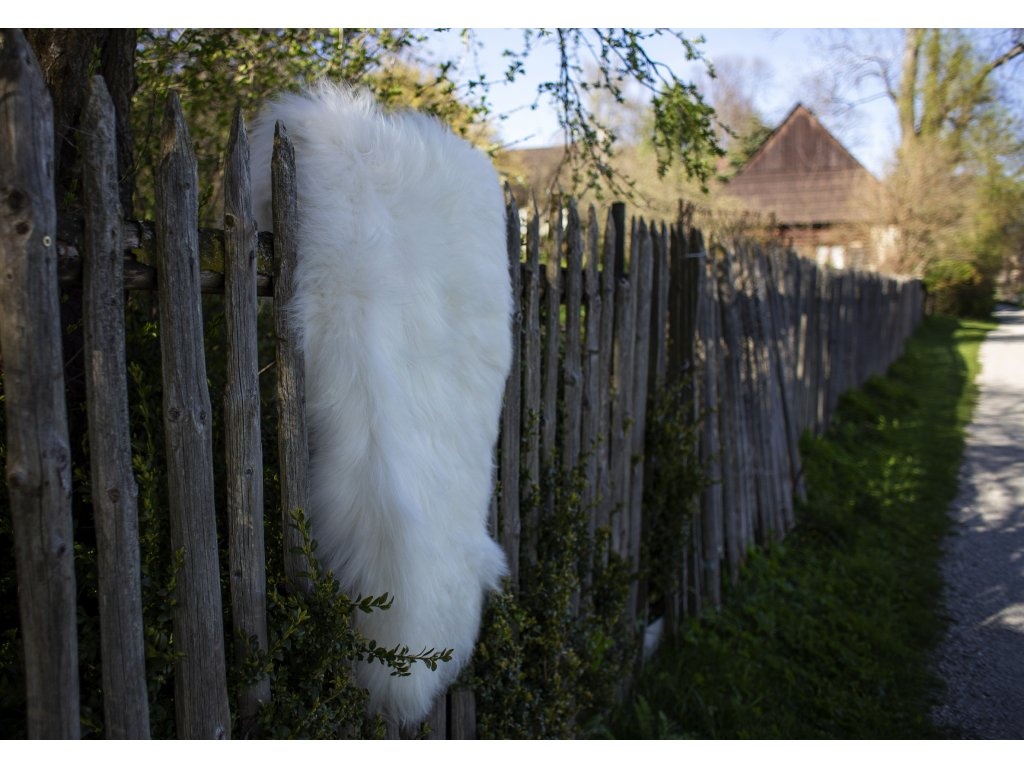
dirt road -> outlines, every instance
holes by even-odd
[[[968,434],[960,481],[960,491],[951,511],[956,522],[953,535],[949,538],[943,569],[946,582],[946,601],[952,624],[935,662],[948,687],[944,702],[932,713],[936,723],[958,728],[965,738],[992,739],[1024,739],[1024,310],[1001,308],[996,314],[1001,325],[988,336],[981,349],[980,396]]]

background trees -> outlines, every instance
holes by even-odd
[[[146,216],[152,203],[152,168],[158,152],[160,116],[165,92],[173,87],[188,95],[182,100],[200,166],[202,218],[215,221],[221,145],[228,132],[228,119],[237,103],[251,119],[261,103],[275,94],[323,76],[369,87],[386,104],[413,106],[435,114],[459,132],[490,150],[494,149],[489,87],[496,81],[481,73],[460,73],[458,60],[432,58],[425,52],[432,33],[407,29],[252,29],[36,30],[30,36],[59,110],[62,200],[72,208],[75,201],[76,126],[85,77],[100,71],[116,96],[122,164],[122,200],[126,215]],[[603,91],[615,103],[624,104],[626,90],[632,86],[642,90],[655,115],[647,127],[654,151],[653,162],[660,174],[676,163],[688,175],[703,181],[710,176],[718,148],[710,108],[695,85],[677,76],[669,64],[650,58],[644,47],[653,37],[669,37],[678,42],[680,54],[674,65],[703,61],[698,42],[670,30],[594,29],[525,29],[520,48],[504,51],[500,79],[511,81],[522,75],[532,53],[542,47],[552,47],[558,54],[558,68],[537,87],[536,100],[550,99],[558,106],[573,187],[578,189],[615,178],[610,162],[618,136],[611,123],[591,109],[590,94]],[[462,38],[470,50],[477,44],[472,30],[463,30]]]
[[[841,87],[868,82],[878,87],[874,97],[888,99],[896,114],[900,138],[885,185],[885,195],[876,203],[879,215],[900,230],[896,267],[904,273],[947,276],[956,273],[984,294],[1000,275],[1009,292],[1020,291],[1022,213],[1019,203],[1024,186],[1024,102],[1019,85],[1024,51],[1024,30],[906,29],[895,35],[881,34],[874,40],[848,33],[830,47],[835,56],[833,105],[844,109],[856,106],[839,96]]]

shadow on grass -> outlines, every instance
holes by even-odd
[[[796,527],[782,543],[750,555],[738,582],[727,587],[722,609],[686,623],[675,641],[666,644],[644,672],[635,700],[622,707],[608,732],[620,738],[934,738],[949,735],[933,727],[928,714],[939,690],[928,657],[942,635],[940,546],[950,524],[945,510],[956,493],[964,430],[973,400],[978,347],[992,325],[929,317],[885,377],[872,378],[861,390],[844,394],[829,431],[821,438],[805,437],[802,444],[808,498],[799,507]]]

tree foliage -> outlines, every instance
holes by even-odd
[[[218,200],[220,148],[228,131],[228,117],[237,102],[250,117],[272,95],[322,77],[369,87],[385,105],[414,107],[436,115],[456,131],[490,151],[496,150],[495,131],[498,120],[490,96],[492,86],[524,77],[528,62],[545,46],[557,52],[557,69],[538,84],[530,109],[547,100],[556,108],[564,140],[566,173],[560,177],[570,193],[600,190],[628,196],[633,181],[640,176],[664,176],[672,171],[703,186],[712,177],[720,148],[713,110],[696,84],[679,78],[672,69],[688,62],[705,63],[697,37],[692,42],[679,32],[663,29],[522,29],[522,46],[502,52],[503,71],[497,80],[452,58],[432,58],[427,52],[432,33],[383,29],[291,30],[142,30],[136,64],[139,85],[133,108],[133,127],[137,138],[136,161],[141,181],[137,209],[144,217],[151,207],[150,179],[158,149],[160,111],[166,89],[175,87],[187,95],[183,104],[200,165],[204,219],[216,219],[216,206],[205,203]],[[650,104],[654,115],[643,123],[650,164],[629,175],[615,159],[623,146],[617,115],[628,108],[638,91]],[[665,37],[679,44],[671,65],[653,58],[647,51],[653,40]],[[482,42],[474,30],[460,31],[466,49],[478,53]],[[594,107],[601,100],[611,107],[603,112]]]
[[[714,112],[695,83],[682,79],[673,68],[694,61],[711,69],[699,47],[704,38],[687,39],[681,31],[667,30],[557,28],[553,29],[523,29],[521,46],[503,51],[504,70],[502,80],[510,83],[525,74],[527,61],[538,48],[551,46],[557,54],[557,71],[539,84],[533,101],[528,106],[534,110],[547,98],[556,107],[564,139],[567,191],[575,193],[606,187],[617,193],[627,193],[632,179],[622,176],[613,160],[621,146],[621,135],[614,116],[617,111],[630,110],[635,98],[630,95],[638,90],[651,105],[654,117],[646,126],[648,140],[654,148],[654,169],[660,178],[672,167],[681,168],[687,177],[706,183],[714,171],[714,159],[722,154],[715,131]],[[481,75],[468,80],[468,94],[490,113],[487,89],[498,82]],[[662,37],[678,43],[678,58],[669,63],[655,59],[649,52],[652,42]],[[594,109],[596,94],[620,108],[602,111]],[[478,48],[480,43],[472,29],[463,31],[468,47]]]
[[[888,99],[896,112],[900,133],[895,160],[886,180],[886,192],[878,214],[900,230],[897,269],[922,275],[938,264],[943,275],[975,273],[991,287],[996,274],[1021,257],[1021,208],[1000,201],[1018,199],[1024,187],[1022,152],[1024,148],[1024,103],[1016,86],[1024,56],[1024,31],[1012,30],[907,29],[889,49],[864,49],[846,40],[836,50],[843,65],[838,69],[839,80],[851,83],[875,82],[882,85],[878,95]],[[942,261],[969,261],[973,270],[941,267]]]
[[[479,120],[479,113],[453,97],[455,84],[449,76],[450,65],[426,63],[416,52],[425,38],[407,29],[255,29],[243,30],[175,29],[141,30],[135,68],[138,84],[133,106],[133,126],[137,139],[135,153],[141,179],[136,209],[145,216],[152,206],[151,180],[159,152],[161,117],[166,91],[176,88],[186,96],[181,100],[199,163],[199,174],[204,192],[201,203],[204,218],[215,219],[220,163],[235,104],[251,119],[263,103],[282,91],[294,90],[321,77],[368,87],[384,105],[411,106],[436,115],[457,131],[466,135]]]
[[[970,260],[980,282],[990,286],[1005,257],[1021,244],[1003,236],[1021,222],[1021,213],[1000,207],[995,190],[1022,189],[1020,151],[1024,145],[1024,126],[1013,112],[1012,94],[1001,90],[996,75],[1024,55],[1024,34],[1017,31],[989,42],[989,46],[959,30],[919,29],[905,31],[902,72],[896,98],[901,130],[901,138],[893,181],[905,185],[895,201],[914,208],[913,230],[926,237],[904,241],[904,254],[918,270],[925,272],[947,260]],[[920,168],[931,168],[931,177],[923,184],[906,183]]]

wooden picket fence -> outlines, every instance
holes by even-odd
[[[224,599],[231,601],[232,635],[267,643],[264,514],[258,382],[256,296],[271,293],[276,307],[287,301],[297,252],[294,155],[283,129],[274,144],[274,243],[258,239],[251,208],[245,126],[236,113],[226,158],[222,268],[205,271],[208,239],[199,237],[196,164],[176,96],[169,96],[153,226],[124,222],[118,204],[112,108],[101,79],[93,80],[83,127],[84,233],[58,253],[49,98],[28,49],[11,35],[4,46],[0,101],[0,336],[7,426],[5,468],[14,526],[30,737],[66,738],[79,736],[79,686],[71,507],[71,457],[65,413],[59,313],[60,281],[83,281],[92,490],[97,532],[105,728],[109,738],[143,738],[149,735],[141,602],[136,486],[132,473],[125,371],[123,288],[156,289],[159,303],[171,545],[184,553],[174,611],[176,732],[182,738],[230,738],[232,707],[244,722],[270,693],[264,680],[229,703],[225,667]],[[665,386],[689,386],[693,424],[700,432],[700,458],[713,482],[699,492],[676,589],[664,599],[663,621],[670,632],[682,618],[720,601],[722,583],[737,576],[748,548],[781,538],[794,523],[794,502],[802,486],[798,439],[805,430],[822,431],[840,395],[894,362],[923,314],[920,282],[824,269],[782,250],[745,243],[706,245],[703,235],[683,219],[670,225],[628,219],[618,204],[601,221],[592,207],[582,215],[571,200],[525,217],[510,199],[507,232],[510,272],[516,296],[514,366],[506,390],[492,531],[507,553],[515,590],[522,563],[534,560],[545,523],[521,501],[551,462],[568,471],[581,466],[590,530],[608,529],[612,550],[633,566],[627,610],[641,627],[647,624],[647,586],[639,576],[644,523],[645,433],[650,402]],[[224,291],[229,340],[225,410],[230,590],[222,596],[215,524],[211,404],[207,389],[200,299],[202,291]],[[305,506],[307,486],[301,350],[283,312],[276,315],[281,517]],[[473,691],[459,690],[430,717],[435,736],[473,737]],[[286,573],[294,588],[303,587],[295,539],[285,542]],[[136,247],[152,248],[155,270],[125,255]]]

